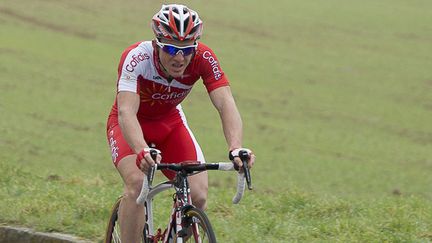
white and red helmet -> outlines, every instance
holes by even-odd
[[[159,12],[154,15],[151,26],[157,38],[163,38],[182,41],[189,40],[195,40],[199,39],[202,33],[203,24],[197,13],[186,6],[177,4],[171,4],[167,5],[163,5]]]

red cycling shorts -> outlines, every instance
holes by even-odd
[[[205,164],[205,160],[202,151],[200,147],[188,126],[188,125],[180,104],[177,108],[177,112],[172,113],[162,119],[152,120],[139,119],[140,125],[144,135],[144,138],[147,144],[154,144],[156,148],[161,151],[162,163],[180,163],[184,161],[198,161]],[[108,118],[107,129],[107,136],[109,145],[111,149],[112,159],[115,166],[117,167],[121,160],[126,156],[135,154],[126,141],[122,133],[117,116],[111,116]],[[173,179],[175,175],[175,172],[169,171],[162,171],[169,179]]]

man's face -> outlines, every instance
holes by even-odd
[[[192,53],[190,48],[187,50],[176,49],[175,47],[170,46],[160,47],[165,44],[169,45],[173,45],[177,47],[189,47],[194,45],[195,41],[179,41],[175,40],[161,39],[159,44],[157,45],[159,49],[159,58],[161,63],[165,69],[166,74],[173,77],[178,77],[182,76],[186,68],[190,62],[193,56],[194,50]],[[169,47],[172,53],[167,53],[168,49],[167,47]]]

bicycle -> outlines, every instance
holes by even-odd
[[[157,164],[149,169],[149,172],[145,175],[140,195],[136,200],[137,204],[143,204],[145,213],[145,224],[142,235],[142,243],[155,243],[159,242],[168,243],[174,242],[178,243],[189,242],[216,242],[216,237],[210,222],[206,214],[201,210],[192,205],[189,185],[187,177],[206,170],[216,170],[231,171],[237,169],[232,162],[221,162],[217,163],[202,163],[161,164]],[[158,194],[174,187],[173,205],[167,228],[162,231],[161,229],[154,230],[153,219],[152,202],[154,197]],[[246,183],[249,190],[252,190],[250,171],[247,165],[248,155],[247,151],[240,151],[239,156],[243,165],[243,173],[238,173],[238,181],[236,194],[232,200],[234,204],[238,204],[243,196]],[[118,213],[121,196],[114,205],[112,210],[107,229],[105,239],[105,243],[120,242],[120,227],[118,221]],[[173,180],[165,181],[152,188],[152,183],[156,170],[162,170],[164,169],[172,170],[176,172],[176,176]],[[156,158],[156,152],[151,155]]]

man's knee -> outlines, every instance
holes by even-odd
[[[204,184],[199,184],[199,186],[195,186],[193,189],[192,196],[193,204],[197,207],[203,210],[206,210],[207,206],[207,199],[208,191],[208,187],[206,183],[202,183]]]
[[[201,209],[202,210],[206,210],[207,208],[207,199],[206,195],[205,197],[201,195],[199,195],[194,199],[193,200],[193,205]]]
[[[125,183],[125,187],[124,192],[126,197],[131,197],[135,199],[138,197],[142,187],[143,179],[143,174],[139,173],[137,173],[128,177]]]
[[[189,180],[191,188],[192,199],[193,205],[203,210],[207,209],[207,205],[208,183],[208,179],[207,172],[205,171],[203,172],[198,174],[190,177]]]

